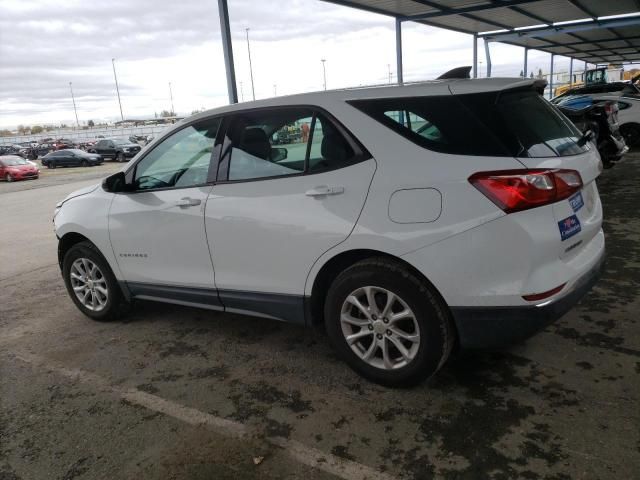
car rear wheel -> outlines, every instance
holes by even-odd
[[[8,172],[5,177],[5,180],[8,182],[12,182],[13,180],[13,178]]]
[[[50,161],[47,165],[47,167],[51,169],[55,169],[56,167],[56,163],[54,161]]]
[[[88,160],[82,160],[80,164],[81,167],[88,167],[89,165],[90,164],[86,161]]]
[[[620,127],[620,131],[625,140],[627,146],[631,148],[640,146],[640,125],[630,124],[626,124],[621,126]]]
[[[354,370],[370,380],[388,386],[403,386],[417,383],[433,375],[446,361],[452,349],[454,341],[454,331],[446,305],[430,285],[401,264],[384,258],[376,258],[358,262],[341,273],[335,280],[329,290],[325,304],[325,322],[329,338],[333,346],[340,355]]]
[[[114,275],[106,261],[91,242],[82,242],[71,247],[64,257],[63,264],[63,275],[66,287],[71,298],[78,308],[87,316],[95,320],[104,321],[111,321],[119,318],[127,311],[128,305]]]

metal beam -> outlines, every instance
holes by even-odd
[[[545,37],[565,33],[570,33],[596,29],[640,25],[640,13],[632,17],[602,20],[595,21],[591,20],[566,24],[532,28],[515,32],[481,33],[477,34],[482,38],[488,38],[493,41],[499,41],[519,39],[531,37],[542,39]]]
[[[453,8],[438,4],[434,2],[427,2],[419,1],[419,3],[435,8],[439,9],[439,11],[412,15],[402,17],[403,20],[408,20],[412,21],[435,18],[452,15],[457,15],[467,13],[479,12],[491,10],[496,8],[509,7],[516,5],[532,3],[540,0],[514,0],[508,3],[500,1],[494,1],[491,5],[486,4],[457,8]]]
[[[478,76],[478,54],[477,43],[478,37],[477,39],[477,34],[474,34],[473,37],[473,78],[477,78]]]
[[[554,60],[555,54],[551,54],[550,68],[549,87],[549,99],[553,98],[553,85],[554,65]]]
[[[563,46],[573,46],[585,44],[591,44],[595,42],[601,43],[613,42],[617,42],[621,40],[627,41],[630,40],[640,40],[640,36],[630,36],[626,37],[622,37],[611,39],[604,39],[588,40],[573,42],[562,43]],[[543,41],[549,41],[544,39],[540,39]]]
[[[486,38],[485,41],[485,52],[486,60],[487,78],[491,77],[491,71],[492,67],[490,53],[489,42]]]
[[[396,49],[397,71],[397,81],[399,85],[403,85],[403,74],[402,41],[402,20],[396,18],[395,22],[396,32]]]
[[[569,77],[569,83],[571,87],[573,83],[573,63],[574,59],[572,58],[570,58]]]
[[[529,48],[527,47],[525,47],[524,52],[524,63],[523,78],[527,78],[528,74],[527,75],[528,67],[528,52]]]
[[[229,18],[227,0],[218,0],[218,5],[220,22],[223,48],[226,73],[227,85],[229,100],[230,104],[238,103],[238,101],[234,63],[230,30],[229,23]]]
[[[501,29],[508,30],[513,30],[514,27],[491,20],[487,20],[481,17],[476,16],[468,13],[459,13],[459,15],[472,20],[485,23],[489,25],[492,25]],[[441,9],[446,9],[447,7],[439,4],[435,2],[428,0],[412,0],[416,3],[428,6],[432,8]],[[448,28],[447,26],[443,26],[440,28]]]
[[[586,7],[585,7],[576,0],[566,0],[577,8],[584,12],[590,17],[596,20],[597,16],[597,15]]]

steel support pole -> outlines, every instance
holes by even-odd
[[[570,58],[569,75],[569,85],[572,86],[573,82],[573,57]]]
[[[403,70],[402,47],[402,21],[397,18],[395,23],[396,27],[396,48],[397,70],[397,80],[399,85],[403,85]]]
[[[528,76],[527,72],[528,70],[528,47],[525,47],[524,52],[524,63],[523,78],[527,78]]]
[[[218,5],[222,40],[227,82],[228,95],[230,103],[238,103],[238,99],[235,74],[232,45],[229,22],[229,18],[227,0],[218,0]]]
[[[486,64],[486,68],[487,78],[491,77],[491,72],[492,68],[491,59],[490,55],[489,42],[487,38],[484,39],[485,48]]]
[[[553,98],[553,85],[554,65],[554,60],[555,54],[552,53],[551,56],[550,66],[549,85],[549,99]]]
[[[477,42],[478,38],[476,33],[473,36],[473,78],[477,78],[478,76],[478,55]]]

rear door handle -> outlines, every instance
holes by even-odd
[[[332,187],[324,185],[322,186],[317,186],[312,189],[305,192],[305,195],[314,197],[316,196],[335,195],[340,194],[344,192],[344,187],[340,186],[334,186]]]
[[[201,204],[201,200],[188,197],[185,197],[175,202],[175,206],[177,206],[181,208],[186,208],[199,205]]]

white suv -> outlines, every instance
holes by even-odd
[[[604,254],[601,205],[595,180],[602,169],[597,150],[551,105],[540,96],[534,80],[511,79],[445,80],[400,87],[369,88],[306,94],[224,107],[188,118],[153,141],[125,169],[97,185],[72,194],[57,206],[54,222],[59,242],[59,261],[69,294],[82,313],[96,320],[116,319],[135,298],[248,314],[307,325],[324,321],[332,345],[355,370],[374,381],[390,385],[413,383],[438,371],[454,347],[492,347],[522,340],[565,313],[595,283]]]

